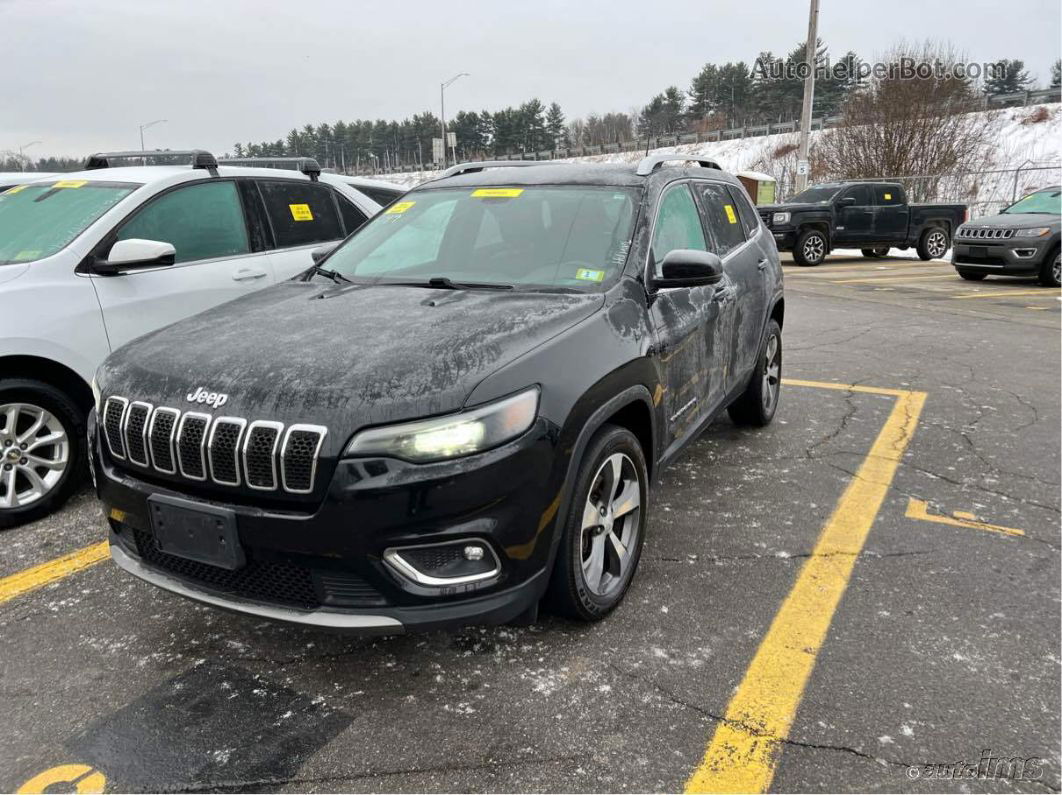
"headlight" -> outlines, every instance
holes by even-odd
[[[101,400],[101,394],[95,376],[91,379],[90,386],[94,403],[94,407],[98,415],[100,410]]]
[[[772,217],[772,225],[780,225],[787,224],[790,220],[791,216],[791,212],[775,212]]]
[[[459,414],[366,430],[355,435],[345,451],[346,456],[363,456],[376,455],[397,458],[417,463],[445,460],[484,451],[502,444],[524,433],[533,423],[537,414],[539,390],[535,387],[508,398]]]
[[[1016,229],[1014,233],[1014,237],[1041,237],[1050,234],[1051,230],[1049,227],[1041,227],[1037,228]]]

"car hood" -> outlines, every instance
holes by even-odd
[[[968,222],[968,226],[983,226],[1007,228],[1022,228],[1056,226],[1062,224],[1062,218],[1057,215],[1026,213],[1016,213],[1014,214],[1001,214],[974,219]]]
[[[476,290],[442,290],[403,286],[361,286],[322,289],[318,283],[288,282],[228,303],[135,340],[111,355],[100,368],[97,381],[103,396],[118,395],[159,405],[246,418],[321,424],[346,434],[361,427],[456,411],[483,378],[583,319],[602,306],[605,296]],[[199,388],[229,396],[217,409],[186,399]]]
[[[794,203],[791,204],[757,205],[756,209],[760,212],[783,212],[824,211],[829,209],[829,204],[817,203]]]

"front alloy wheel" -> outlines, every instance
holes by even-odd
[[[1040,278],[1040,283],[1045,286],[1054,287],[1062,286],[1062,265],[1060,265],[1060,251],[1056,249],[1053,256],[1046,259],[1041,269]]]
[[[817,266],[824,261],[828,247],[825,235],[817,230],[808,230],[799,237],[793,251],[793,258],[798,265],[807,266]]]
[[[606,423],[591,438],[582,456],[573,486],[571,505],[558,532],[562,534],[546,597],[548,605],[559,613],[584,621],[596,621],[605,617],[623,598],[635,574],[640,556],[647,519],[648,471],[640,441],[629,429]]]
[[[85,415],[70,398],[51,385],[28,379],[0,379],[0,529],[42,517],[61,505],[78,486],[85,471]]]

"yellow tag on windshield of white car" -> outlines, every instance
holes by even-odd
[[[511,188],[481,188],[472,192],[471,196],[474,198],[513,198],[518,197],[523,193],[523,189]]]
[[[313,215],[308,204],[289,204],[289,208],[292,216],[295,221],[313,221]]]
[[[87,184],[87,180],[62,180],[53,184],[51,188],[79,188]]]
[[[403,202],[399,202],[392,205],[384,211],[384,215],[401,214],[405,212],[415,205],[416,201],[407,201]]]
[[[39,250],[22,250],[17,253],[14,258],[17,261],[24,261],[36,259],[40,257],[41,251]]]
[[[12,195],[16,194],[30,186],[24,184],[22,185],[14,186],[5,191],[1,195]]]
[[[576,279],[597,282],[603,281],[606,272],[603,270],[598,270],[582,268],[577,270],[575,277]]]
[[[892,197],[891,193],[885,193],[884,195],[884,199],[886,200],[890,200],[893,198]]]
[[[737,217],[734,210],[732,206],[727,203],[724,207],[728,220],[729,224],[735,224],[738,222]]]

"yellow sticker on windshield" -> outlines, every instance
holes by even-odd
[[[87,180],[61,180],[52,185],[53,188],[79,188],[87,184]]]
[[[396,214],[401,214],[405,212],[415,205],[416,201],[407,201],[403,202],[399,202],[392,205],[384,212],[385,215]]]
[[[884,199],[887,200],[891,200],[892,198],[892,194],[890,193],[885,193],[884,195]]]
[[[16,194],[30,186],[24,184],[22,185],[14,186],[5,191],[1,195],[11,195]]]
[[[576,279],[597,282],[601,282],[605,277],[606,272],[603,270],[598,270],[582,268],[577,270],[575,277]]]
[[[297,221],[313,221],[313,215],[308,204],[289,204],[289,209],[294,220]]]
[[[738,222],[737,217],[734,210],[732,206],[728,204],[725,204],[724,207],[728,220],[729,224],[735,224]]]
[[[481,188],[472,192],[471,196],[474,198],[513,198],[518,197],[523,193],[523,189],[513,188]]]
[[[17,261],[27,261],[36,259],[40,257],[41,251],[39,250],[22,250],[17,253],[14,258]]]

